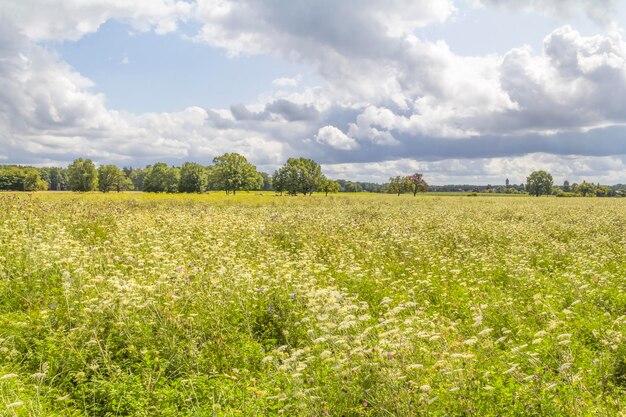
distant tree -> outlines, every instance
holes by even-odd
[[[605,185],[600,185],[596,187],[595,191],[595,195],[598,197],[607,197],[613,195],[611,194],[615,195],[611,191],[609,187]]]
[[[180,178],[178,188],[178,192],[193,193],[200,193],[205,191],[207,187],[207,173],[205,167],[199,164],[190,162],[185,162],[180,169]]]
[[[286,164],[275,172],[273,179],[273,183],[274,189],[281,192],[286,191],[291,195],[295,195],[299,193],[307,194],[311,194],[319,188],[322,177],[321,168],[314,160],[303,158],[289,158]]]
[[[125,175],[120,175],[122,176],[119,176],[115,185],[115,188],[117,192],[127,191],[134,190],[134,185],[131,179],[129,178]]]
[[[533,171],[527,179],[526,189],[530,195],[538,196],[543,195],[550,195],[552,192],[553,183],[553,179],[551,175],[545,171]]]
[[[246,190],[259,189],[263,183],[263,177],[257,171],[255,166],[248,162],[244,156],[236,153],[228,153],[214,158],[213,176],[219,188],[226,191],[228,195],[231,191],[234,195],[238,190]]]
[[[68,182],[69,188],[73,191],[85,192],[97,190],[98,184],[98,176],[94,163],[89,159],[80,158],[73,161],[73,163],[68,166],[67,171]]]
[[[407,177],[411,184],[411,189],[414,197],[419,192],[426,192],[428,188],[428,185],[424,179],[422,173],[415,173]]]
[[[122,180],[126,178],[125,174],[119,168],[114,165],[103,165],[98,168],[98,189],[105,193],[116,190],[120,191],[119,190],[119,186]]]
[[[288,180],[287,169],[284,167],[277,169],[272,176],[272,187],[274,191],[279,193],[282,195],[283,192],[287,191],[287,178]]]
[[[508,178],[506,178],[505,183],[505,187],[508,188],[510,187],[510,183]]]
[[[323,192],[324,192],[326,196],[330,193],[338,193],[340,188],[338,183],[332,180],[326,178],[322,178],[320,182],[320,186],[318,190],[318,191]]]
[[[138,191],[143,191],[143,184],[145,177],[150,170],[152,166],[148,166],[148,167],[140,169],[131,169],[130,173],[126,175],[132,183],[134,189]]]
[[[596,186],[592,183],[589,183],[585,181],[581,182],[583,183],[578,184],[574,190],[576,194],[581,194],[583,197],[596,195],[595,194],[596,190]]]
[[[166,192],[170,193],[177,192],[178,184],[180,173],[178,168],[172,167],[168,167],[166,163],[159,162],[150,167],[143,180],[143,191],[150,192]]]
[[[41,178],[47,182],[48,186],[47,190],[52,190],[59,191],[67,189],[67,179],[66,170],[62,168],[58,167],[44,167],[39,170]]]
[[[4,165],[0,167],[0,190],[11,190],[20,191],[24,190],[24,180],[25,174],[24,170],[20,167],[13,165]]]
[[[264,172],[260,172],[260,176],[261,175],[263,179],[263,183],[261,187],[262,191],[271,191],[272,189],[272,178],[269,174]]]
[[[359,192],[362,190],[358,182],[346,181],[344,187],[344,192]]]
[[[363,190],[358,182],[350,181],[346,181],[343,187],[343,191],[347,193],[359,193]]]
[[[27,171],[24,180],[24,191],[43,191],[48,189],[48,183],[42,179],[37,169],[31,169]]]
[[[570,192],[571,190],[570,184],[568,180],[565,180],[563,184],[562,189],[565,192]]]
[[[389,193],[397,194],[399,197],[401,193],[413,192],[413,182],[407,177],[397,176],[395,177],[390,177],[389,182],[387,189]]]

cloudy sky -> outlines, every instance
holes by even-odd
[[[207,164],[223,152],[238,152],[269,173],[291,156],[306,156],[318,161],[330,177],[382,182],[390,176],[420,171],[431,184],[522,182],[532,169],[549,169],[557,181],[585,179],[609,184],[626,181],[626,7],[618,0],[174,0],[0,0],[0,162],[39,165],[65,165],[76,157],[88,157],[99,163],[139,166],[160,161],[176,164],[189,160]]]

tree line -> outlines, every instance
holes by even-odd
[[[611,186],[603,185],[585,181],[570,184],[569,180],[565,180],[562,186],[555,186],[552,175],[545,171],[542,170],[533,172],[527,177],[526,190],[529,194],[534,196],[549,195],[554,195],[558,197],[574,197],[578,196],[587,197],[593,196],[598,197],[626,197],[626,186],[621,184]]]
[[[124,167],[120,169],[114,165],[102,165],[97,168],[92,160],[85,158],[76,159],[67,168],[51,167],[41,168],[13,165],[0,165],[0,190],[28,191],[52,190],[85,192],[92,191],[111,192],[132,191],[178,193],[198,193],[220,190],[228,194],[253,190],[274,191],[281,194],[295,195],[300,194],[309,195],[315,192],[329,193],[362,191],[399,193],[426,191],[427,185],[419,172],[411,176],[391,178],[389,184],[362,183],[343,180],[331,180],[322,173],[321,166],[313,160],[305,158],[289,158],[286,163],[271,175],[261,172],[242,155],[235,153],[226,153],[213,159],[213,165],[207,166],[187,161],[180,166],[171,166],[161,162],[141,168]]]
[[[558,197],[593,196],[601,197],[626,196],[626,184],[608,186],[585,181],[570,184],[567,180],[560,186],[555,185],[551,174],[545,171],[533,171],[522,184],[510,184],[508,179],[501,186],[483,185],[459,185],[429,186],[421,173],[391,177],[386,184],[329,179],[322,172],[319,164],[308,158],[291,158],[271,175],[257,170],[244,156],[236,153],[227,153],[213,159],[213,165],[206,166],[188,161],[179,166],[171,166],[161,162],[141,168],[124,167],[120,169],[114,165],[102,165],[98,167],[88,158],[75,159],[67,168],[55,167],[38,167],[13,165],[0,165],[0,191],[32,191],[49,190],[86,192],[93,191],[112,192],[133,191],[176,193],[198,193],[220,190],[232,195],[242,190],[249,191],[254,190],[271,191],[292,195],[322,192],[326,194],[340,192],[372,192],[396,194],[424,192],[428,191],[443,192],[498,193],[514,194],[525,193],[536,196],[545,195],[554,195]]]

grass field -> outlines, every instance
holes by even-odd
[[[17,416],[363,416],[607,416],[626,415],[626,199],[501,197],[353,195],[298,197],[246,194],[174,195],[37,193],[0,195],[0,415]]]

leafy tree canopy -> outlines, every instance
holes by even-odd
[[[553,177],[545,171],[541,170],[532,172],[527,178],[526,189],[530,195],[538,196],[543,195],[549,195],[552,193],[553,183]]]

